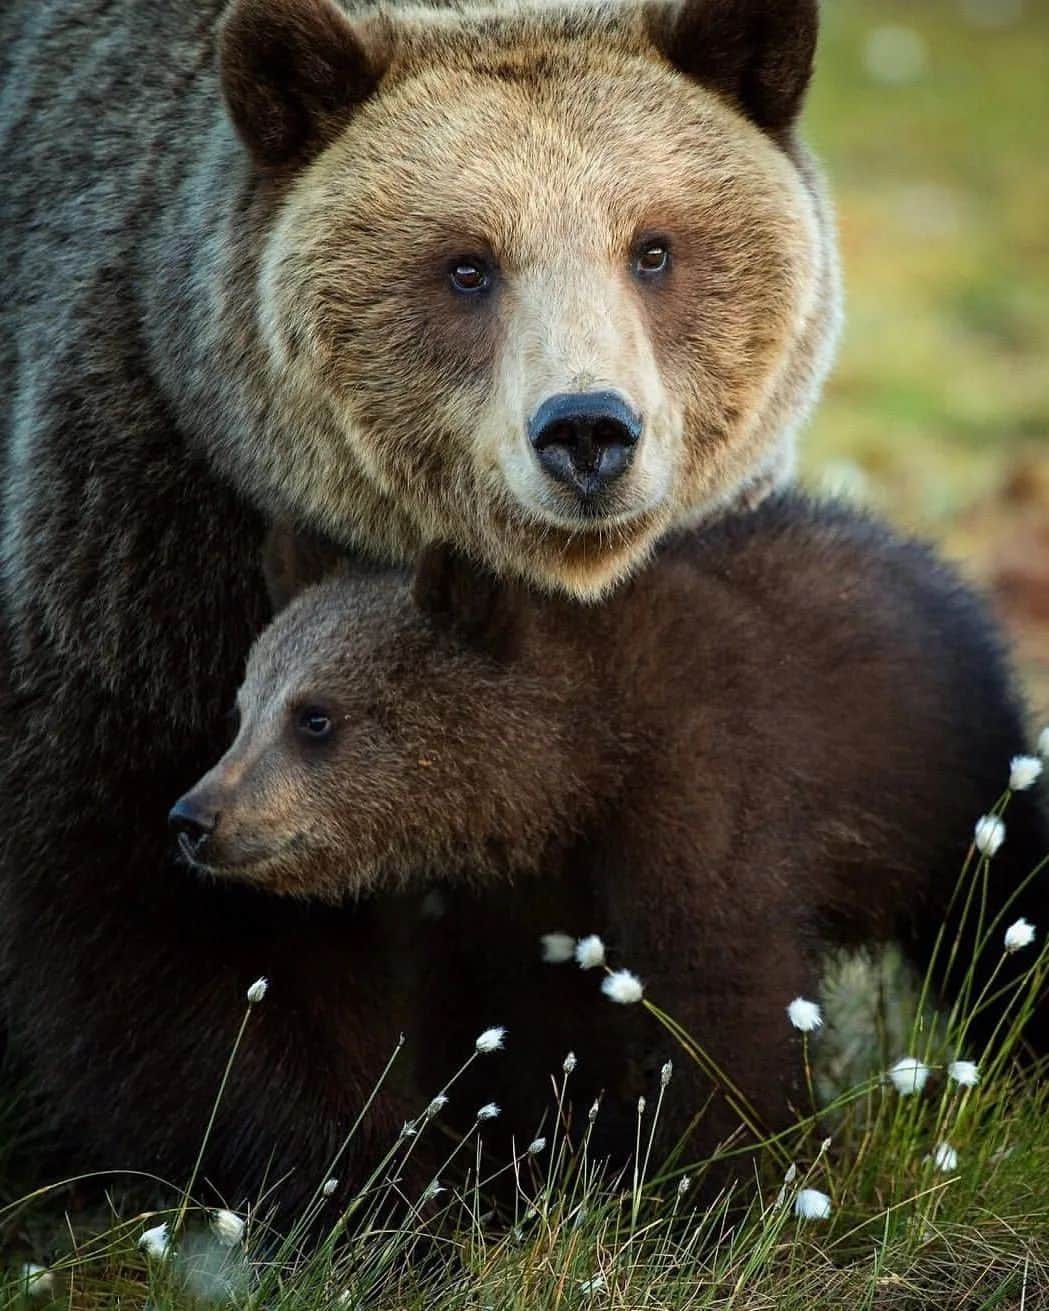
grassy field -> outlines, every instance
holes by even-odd
[[[8,1116],[8,1138],[23,1145],[10,1167],[0,1151],[0,1228],[9,1262],[0,1304],[58,1302],[73,1307],[186,1308],[205,1305],[393,1311],[530,1311],[534,1308],[680,1309],[1049,1308],[1049,1086],[1014,1069],[1015,1033],[1004,1032],[988,1052],[966,1052],[956,1016],[950,1032],[913,1007],[913,991],[892,959],[872,967],[844,964],[827,983],[825,1030],[813,1044],[814,1080],[830,1110],[747,1160],[758,1189],[694,1210],[702,1166],[667,1176],[657,1161],[615,1190],[594,1174],[584,1143],[570,1152],[554,1130],[541,1150],[501,1167],[521,1178],[517,1213],[503,1224],[488,1217],[484,1186],[449,1168],[442,1192],[394,1227],[385,1222],[399,1162],[414,1140],[399,1141],[349,1217],[327,1216],[320,1191],[314,1210],[327,1237],[319,1244],[267,1234],[264,1207],[241,1233],[227,1220],[217,1236],[196,1206],[163,1214],[63,1219],[67,1192],[14,1197],[33,1127],[15,1107]],[[840,211],[850,309],[840,363],[809,437],[803,461],[806,480],[868,501],[902,524],[932,536],[991,588],[1016,644],[1037,719],[1049,723],[1049,99],[1049,7],[1013,0],[826,0],[824,40],[808,133],[827,161]],[[908,1053],[922,1056],[932,1070],[923,1092],[903,1097],[883,1072]],[[1012,1015],[1018,1017],[1049,969],[1040,933]],[[946,1062],[960,1053],[980,1061],[980,1081],[970,1089],[950,1078]],[[806,1220],[795,1213],[803,1187],[829,1198],[830,1216]],[[173,1238],[165,1254],[146,1255],[140,1237],[167,1221]],[[638,1118],[642,1145],[660,1108],[652,1106]],[[459,1163],[470,1161],[483,1126],[460,1148]],[[999,924],[987,950],[1002,951]],[[679,1061],[702,1057],[683,1045]]]

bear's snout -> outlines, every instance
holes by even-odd
[[[548,476],[575,489],[581,497],[590,497],[601,492],[629,469],[642,433],[643,420],[620,395],[611,391],[560,393],[548,398],[539,406],[528,425],[528,437],[540,464]]]
[[[181,797],[171,809],[168,815],[168,823],[176,836],[180,850],[190,860],[197,860],[217,827],[219,813],[207,797],[201,795],[194,790]]]

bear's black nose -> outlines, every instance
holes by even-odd
[[[188,793],[177,801],[170,811],[168,817],[168,823],[178,836],[180,843],[187,841],[194,850],[200,849],[213,833],[217,824],[218,816],[216,812],[207,808],[194,799],[192,793]]]
[[[629,468],[642,431],[642,421],[621,396],[611,391],[556,394],[540,405],[529,424],[528,435],[541,465],[550,476],[577,489],[581,495],[588,496],[601,491]]]

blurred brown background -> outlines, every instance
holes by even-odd
[[[838,366],[807,440],[802,466],[808,483],[871,503],[901,525],[935,538],[969,575],[993,587],[997,607],[1012,631],[1037,722],[1049,722],[1049,0],[824,0],[822,46],[807,119],[808,136],[826,161],[839,210],[848,298],[846,331]]]

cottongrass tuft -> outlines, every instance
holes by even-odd
[[[573,936],[558,932],[543,934],[540,939],[541,944],[542,960],[547,963],[556,964],[569,962],[574,958],[577,944]]]
[[[480,1055],[502,1049],[507,1030],[503,1027],[492,1027],[482,1032],[476,1039],[475,1048]]]
[[[445,1187],[440,1185],[437,1180],[433,1180],[427,1186],[421,1196],[421,1201],[424,1202],[434,1199],[446,1191]]]
[[[252,983],[248,989],[246,995],[249,1005],[255,1005],[263,1000],[267,992],[269,985],[268,980],[264,975]]]
[[[1028,789],[1036,782],[1043,772],[1043,762],[1039,757],[1027,755],[1021,755],[1012,758],[1010,765],[1009,788],[1014,791],[1020,791]]]
[[[529,1144],[526,1155],[535,1156],[541,1153],[545,1148],[548,1140],[544,1137],[538,1137]]]
[[[577,1058],[574,1053],[570,1051],[566,1055],[562,1064],[562,1070],[567,1075],[573,1073],[577,1066]]]
[[[221,1208],[213,1213],[211,1221],[211,1229],[217,1241],[224,1246],[229,1247],[235,1246],[241,1242],[245,1229],[245,1222],[233,1212]]]
[[[613,1002],[626,1005],[639,1002],[643,996],[643,985],[636,975],[628,970],[622,969],[613,972],[606,976],[601,985],[603,993]]]
[[[167,1222],[143,1232],[138,1241],[138,1246],[150,1259],[161,1260],[166,1258],[170,1251],[170,1236]]]
[[[447,1105],[449,1100],[447,1096],[443,1094],[438,1094],[429,1103],[424,1113],[424,1118],[428,1121],[436,1117]]]
[[[828,1219],[831,1213],[831,1198],[820,1190],[809,1188],[800,1190],[795,1200],[794,1209],[796,1216],[806,1221]]]
[[[677,1191],[679,1197],[683,1196],[688,1192],[691,1187],[691,1180],[690,1176],[686,1175],[679,1180]]]
[[[671,1081],[673,1073],[673,1065],[672,1061],[668,1059],[661,1068],[660,1077],[661,1088],[666,1089]]]
[[[1034,926],[1024,918],[1020,918],[1007,928],[1004,937],[1004,947],[1006,952],[1010,954],[1027,947],[1034,941],[1036,934]]]
[[[25,1294],[32,1297],[51,1298],[54,1292],[54,1276],[52,1271],[46,1267],[29,1261],[21,1267],[21,1277],[22,1289]]]
[[[330,1177],[323,1185],[321,1189],[321,1195],[329,1199],[337,1191],[339,1180],[334,1177]]]
[[[958,1153],[948,1142],[941,1142],[936,1147],[931,1158],[936,1168],[940,1171],[946,1173],[954,1173],[958,1166]]]
[[[591,1296],[607,1291],[607,1282],[604,1276],[600,1274],[596,1274],[592,1278],[578,1281],[581,1294],[585,1296]]]
[[[888,1072],[888,1076],[899,1094],[903,1096],[919,1093],[924,1089],[930,1073],[929,1067],[917,1058],[912,1056],[908,1056],[899,1060]]]
[[[598,935],[589,935],[576,942],[574,954],[576,962],[584,970],[604,966],[606,957],[604,942]]]
[[[980,1075],[978,1063],[968,1060],[955,1060],[950,1062],[947,1068],[948,1077],[962,1087],[973,1087],[978,1084]]]
[[[795,1028],[804,1033],[812,1032],[822,1027],[824,1022],[820,1006],[816,1003],[798,996],[786,1008],[790,1022]]]
[[[501,1113],[501,1109],[496,1103],[492,1102],[484,1105],[477,1111],[476,1118],[479,1121],[487,1121],[497,1118]]]
[[[1006,832],[1004,823],[999,817],[992,815],[983,815],[977,822],[974,829],[973,841],[978,851],[989,857],[995,856],[1004,841]]]

